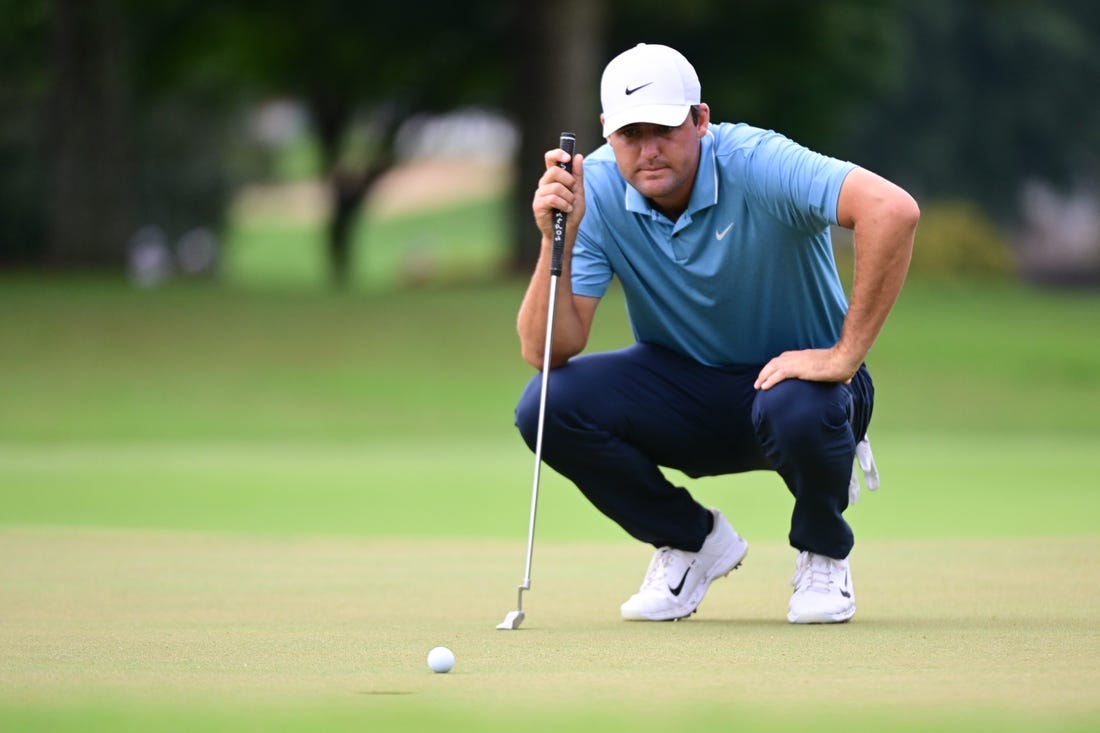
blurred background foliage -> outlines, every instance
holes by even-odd
[[[470,237],[496,250],[468,258],[466,267],[498,274],[527,270],[538,250],[529,215],[529,194],[560,129],[575,129],[585,152],[600,145],[598,83],[605,62],[638,41],[667,43],[684,51],[697,67],[715,118],[775,129],[821,152],[853,160],[898,182],[916,195],[924,211],[914,270],[931,276],[1019,276],[1048,283],[1100,284],[1100,104],[1100,6],[1091,0],[961,0],[899,1],[681,0],[674,10],[658,0],[580,0],[372,3],[338,0],[244,2],[229,0],[0,0],[0,267],[150,271],[155,283],[170,243],[188,242],[190,272],[214,271],[217,258],[240,264],[267,259],[269,269],[306,269],[306,248],[322,283],[355,284],[389,237],[402,236],[392,269],[407,285],[431,281]],[[494,202],[479,218],[453,212],[440,216],[436,230],[401,234],[403,224],[379,215],[386,182],[419,159],[435,157],[454,163],[431,174],[472,196],[479,191]],[[430,205],[441,182],[429,176],[406,183],[405,190]],[[261,185],[287,196],[294,183],[297,196],[248,207]],[[303,198],[310,214],[287,228]]]

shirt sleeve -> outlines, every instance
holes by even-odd
[[[806,231],[816,231],[827,225],[838,223],[837,208],[841,187],[846,176],[854,168],[854,164],[815,152],[777,133],[764,134],[744,159],[746,180],[751,182],[751,195],[776,217],[793,227]]]
[[[597,220],[591,198],[586,204],[588,211],[580,225],[571,260],[571,281],[573,294],[602,299],[609,286],[613,275],[611,265],[601,245],[601,230],[604,225]]]

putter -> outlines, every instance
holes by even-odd
[[[504,619],[496,628],[502,630],[517,630],[526,617],[522,608],[523,592],[531,588],[531,572],[539,486],[540,481],[543,434],[551,355],[551,347],[558,280],[561,274],[565,234],[566,213],[555,210],[553,214],[553,244],[550,271],[551,275],[541,384],[541,389],[534,461],[534,472],[530,511],[524,580],[518,587],[517,609],[509,612]],[[575,147],[575,137],[573,133],[563,132],[560,139],[560,148],[570,155],[570,162],[558,164],[567,171],[571,170],[571,162]]]

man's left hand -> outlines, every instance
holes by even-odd
[[[755,389],[766,390],[787,379],[792,378],[818,382],[849,383],[863,360],[857,361],[854,365],[834,349],[809,349],[784,352],[770,360],[761,370],[754,384]]]

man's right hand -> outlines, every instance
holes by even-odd
[[[545,243],[553,241],[553,230],[552,213],[556,210],[566,213],[566,250],[571,251],[578,226],[584,214],[585,205],[583,181],[583,155],[574,155],[572,163],[572,172],[564,170],[561,165],[569,160],[568,154],[560,149],[554,149],[545,154],[546,171],[539,181],[532,204],[535,220]]]

